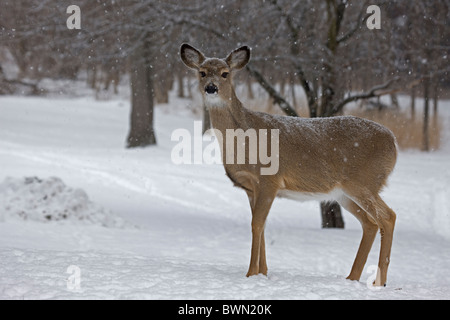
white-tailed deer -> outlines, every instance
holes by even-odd
[[[245,131],[251,129],[279,129],[279,170],[273,175],[262,175],[260,169],[266,165],[262,163],[227,164],[223,155],[225,171],[235,185],[245,190],[248,196],[252,212],[252,241],[250,265],[247,275],[267,274],[264,234],[265,222],[273,201],[276,196],[298,199],[311,198],[321,200],[336,200],[360,221],[363,231],[361,243],[348,279],[359,280],[378,229],[381,235],[381,246],[377,276],[374,285],[381,286],[386,284],[396,214],[384,203],[379,194],[395,165],[397,154],[396,140],[391,131],[372,121],[349,116],[310,119],[271,115],[246,109],[236,96],[232,82],[233,72],[243,68],[250,60],[250,49],[246,46],[232,51],[225,59],[207,58],[198,50],[184,43],[181,47],[181,59],[188,67],[198,71],[199,87],[205,104],[209,109],[213,127],[226,137],[226,129],[241,129]],[[225,138],[221,147],[228,142]]]

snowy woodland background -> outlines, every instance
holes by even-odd
[[[349,0],[248,1],[226,0],[191,1],[83,0],[58,1],[0,0],[0,299],[450,299],[450,85],[448,56],[450,52],[450,2],[446,0],[353,1]],[[375,242],[360,283],[346,281],[361,235],[359,222],[335,204],[301,203],[277,199],[270,213],[266,233],[269,275],[245,278],[250,254],[250,210],[245,193],[233,187],[220,165],[174,165],[171,160],[171,133],[178,128],[193,130],[194,121],[203,120],[204,131],[210,124],[198,93],[196,76],[180,62],[179,47],[186,41],[210,56],[225,57],[232,49],[245,44],[252,48],[252,62],[235,77],[236,93],[249,109],[292,116],[319,117],[352,114],[378,121],[393,130],[401,149],[397,166],[382,196],[398,215],[387,287],[376,291],[368,285],[378,258],[379,237]],[[72,4],[80,7],[81,29],[68,29],[66,21],[71,14],[65,11]],[[381,29],[368,29],[369,5],[378,5],[381,10]]]

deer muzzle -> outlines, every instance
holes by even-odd
[[[208,94],[217,94],[218,92],[218,87],[212,83],[208,84],[205,88],[205,92]]]

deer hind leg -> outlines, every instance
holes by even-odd
[[[265,245],[264,228],[261,235],[260,251],[259,256],[259,273],[267,276],[267,273],[268,269],[266,259]]]
[[[347,279],[359,281],[368,256],[372,246],[378,230],[378,225],[369,219],[366,212],[360,207],[352,200],[348,197],[344,196],[339,202],[345,209],[351,213],[360,221],[363,231],[363,233],[359,248],[351,270],[350,274]]]
[[[390,257],[393,238],[393,234],[395,225],[396,215],[393,210],[388,207],[378,194],[373,196],[363,197],[354,200],[356,203],[367,212],[372,219],[376,222],[380,230],[381,240],[381,245],[379,259],[377,276],[374,285],[377,286],[385,286],[386,284],[388,267],[390,262]]]
[[[374,284],[376,286],[386,286],[388,268],[390,261],[391,250],[393,238],[394,226],[395,228],[396,215],[392,209],[388,207],[379,196],[377,200],[377,205],[378,209],[382,213],[377,217],[377,221],[380,227],[381,243],[377,277]]]
[[[252,243],[250,265],[248,270],[247,277],[259,274],[260,273],[267,275],[267,269],[264,233],[265,222],[274,199],[276,194],[276,190],[263,190],[265,191],[253,192],[250,197],[250,192],[249,197],[252,210]]]

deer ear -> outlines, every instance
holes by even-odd
[[[198,69],[205,59],[205,57],[200,51],[193,47],[188,44],[184,43],[186,44],[182,44],[180,51],[181,59],[186,66],[193,69]]]
[[[250,49],[247,45],[237,49],[231,52],[226,59],[227,64],[229,65],[231,69],[233,69],[238,70],[243,68],[249,62],[251,53]]]

